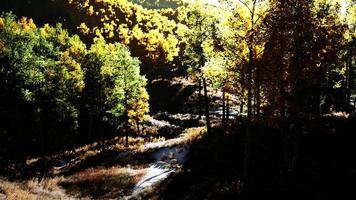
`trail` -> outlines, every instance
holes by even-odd
[[[148,191],[153,187],[167,178],[185,163],[190,146],[189,142],[192,138],[196,139],[196,135],[192,135],[192,132],[197,133],[195,132],[200,131],[203,129],[200,127],[198,128],[194,128],[186,129],[179,137],[168,140],[161,142],[154,142],[145,144],[141,151],[146,152],[150,152],[149,156],[153,161],[146,170],[146,174],[142,178],[134,187],[131,195],[124,199],[133,199],[143,192]]]

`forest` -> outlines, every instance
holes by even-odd
[[[356,119],[356,0],[0,0],[0,199],[12,200],[33,199],[161,199],[165,200],[266,199],[289,199],[356,199]]]

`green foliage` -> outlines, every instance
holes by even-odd
[[[201,73],[202,67],[204,67],[205,63],[208,59],[216,54],[215,49],[216,42],[218,41],[217,35],[219,31],[219,21],[218,14],[217,10],[212,9],[212,6],[205,5],[198,1],[196,3],[188,5],[182,9],[179,18],[180,23],[184,24],[180,30],[180,34],[183,39],[185,43],[184,60],[185,64],[189,66],[191,72],[197,73]]]
[[[97,82],[91,86],[101,89],[95,91],[99,93],[95,94],[93,98],[98,98],[98,100],[92,103],[100,110],[99,113],[102,113],[102,119],[112,124],[116,122],[117,118],[125,118],[128,113],[136,120],[143,121],[145,118],[148,111],[148,96],[145,89],[146,83],[146,79],[140,75],[139,60],[136,58],[132,58],[127,48],[123,45],[118,43],[110,44],[106,44],[105,40],[101,37],[95,39],[94,43],[89,50],[87,58],[87,72],[89,73],[98,70],[98,73],[94,74],[98,77],[90,77]],[[124,119],[128,121],[133,119]],[[103,98],[103,102],[99,100]],[[100,102],[99,106],[96,102]],[[135,110],[130,109],[135,107]],[[90,89],[96,89],[92,88],[87,88]]]
[[[58,7],[54,14],[45,13],[51,23],[59,18],[66,22],[65,27],[77,27],[81,38],[71,35],[59,24],[54,27],[48,25],[38,28],[31,19],[22,18],[18,21],[12,14],[3,14],[0,20],[0,91],[3,97],[0,103],[0,118],[7,120],[3,129],[7,133],[26,133],[25,128],[31,132],[29,138],[36,133],[59,136],[59,131],[68,134],[79,132],[89,137],[115,131],[124,125],[135,126],[146,119],[149,109],[145,78],[139,74],[141,70],[154,78],[159,75],[146,73],[154,71],[151,67],[171,65],[189,67],[190,75],[215,89],[223,92],[237,95],[242,104],[247,99],[249,117],[252,109],[258,114],[261,106],[267,116],[280,117],[304,115],[310,116],[333,110],[342,110],[349,107],[351,93],[355,83],[354,61],[355,33],[355,2],[351,0],[316,0],[312,1],[304,0],[297,1],[289,0],[225,0],[219,5],[213,5],[206,0],[190,1],[170,0],[147,0],[143,1],[115,0],[56,0],[42,7]],[[209,103],[208,90],[205,86],[206,108]],[[4,6],[8,9],[16,4],[9,1]],[[41,6],[39,1],[23,5]],[[82,40],[91,45],[88,49]],[[85,128],[80,124],[91,124]],[[24,126],[14,126],[22,122]]]
[[[64,121],[69,121],[71,125],[70,131],[76,129],[78,125],[77,119],[78,115],[78,111],[77,106],[80,93],[84,86],[83,78],[84,74],[79,63],[81,58],[85,53],[85,45],[81,43],[78,37],[70,37],[67,32],[62,29],[60,25],[56,27],[50,27],[47,25],[42,28],[37,28],[31,19],[29,20],[23,17],[20,21],[16,21],[15,17],[10,14],[6,14],[1,17],[0,39],[2,48],[0,50],[0,59],[4,61],[1,65],[1,74],[4,87],[9,93],[8,99],[9,101],[11,96],[16,96],[16,101],[33,105],[39,119],[45,118],[49,115],[56,119],[50,123],[55,123],[59,122],[58,126]]]
[[[53,142],[58,143],[81,133],[87,139],[102,138],[104,129],[114,132],[125,123],[132,124],[142,122],[148,118],[147,114],[149,110],[148,101],[148,95],[146,91],[146,79],[140,75],[139,59],[131,57],[127,47],[118,43],[109,44],[101,37],[96,38],[93,45],[88,49],[78,36],[70,36],[59,23],[55,28],[48,25],[38,28],[31,19],[23,18],[19,21],[13,14],[3,14],[0,18],[0,90],[2,97],[0,101],[1,105],[0,119],[6,119],[5,126],[1,126],[1,131],[7,134],[9,138],[13,138],[13,143],[23,145],[21,141],[25,142],[25,138],[40,142],[42,150]],[[91,136],[85,133],[89,128]],[[91,128],[94,124],[95,128]]]

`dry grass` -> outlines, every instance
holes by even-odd
[[[68,166],[63,169],[52,166],[51,172],[54,177],[41,179],[35,178],[26,181],[18,182],[11,182],[0,177],[0,199],[19,200],[26,199],[69,199],[78,198],[101,199],[116,198],[130,195],[135,184],[142,178],[145,173],[145,169],[140,168],[137,166],[125,166],[128,168],[119,168],[118,166],[110,167],[104,163],[102,165],[103,160],[107,159],[113,159],[122,152],[132,152],[126,159],[134,159],[133,154],[138,153],[147,153],[157,148],[189,145],[192,141],[197,140],[202,137],[205,131],[204,127],[188,128],[177,138],[166,140],[164,137],[156,138],[129,137],[129,146],[125,146],[125,138],[121,138],[117,137],[111,140],[106,141],[101,145],[97,143],[88,144],[73,150],[46,157],[47,163],[53,163],[48,161],[62,160],[67,162]],[[31,158],[26,161],[26,165],[35,167],[43,162],[43,158]],[[148,143],[153,144],[157,144],[150,147],[146,146]],[[71,170],[70,173],[63,173],[66,169]],[[66,174],[70,176],[57,176],[60,174]],[[123,157],[120,161],[125,163]],[[173,154],[166,157],[174,157]],[[126,162],[131,164],[136,162]],[[145,167],[142,163],[140,167]],[[77,167],[72,172],[73,167]],[[96,157],[101,158],[103,159],[96,159]],[[83,164],[83,168],[79,167]]]
[[[0,178],[0,199],[13,200],[24,200],[70,199],[78,198],[99,199],[107,199],[121,197],[130,194],[131,190],[135,185],[143,176],[145,173],[145,169],[141,169],[137,167],[125,168],[112,167],[110,168],[90,168],[67,177],[62,176],[58,177],[41,179],[35,178],[27,181],[19,182],[11,182]]]
[[[37,178],[32,179],[26,182],[25,184],[26,188],[27,188],[32,191],[35,190],[39,189],[38,188],[52,192],[59,192],[58,184],[66,179],[62,176],[59,177],[49,178],[47,178],[40,180]]]
[[[326,117],[335,117],[341,119],[347,119],[349,118],[349,114],[345,112],[332,112],[332,113],[324,115]]]
[[[67,196],[62,189],[57,184],[64,179],[61,176],[60,178],[53,178],[40,180],[34,179],[28,181],[22,182],[12,182],[0,179],[0,193],[4,193],[4,199],[13,200],[33,200],[44,199],[42,200],[51,199],[71,199],[71,197]],[[1,200],[1,194],[0,197]]]
[[[152,142],[165,141],[164,137],[147,138],[139,137],[128,137],[128,146],[125,145],[125,138],[121,137],[116,137],[116,138],[106,141],[101,146],[97,142],[85,145],[76,149],[57,154],[43,158],[29,158],[26,162],[27,166],[34,169],[40,169],[43,164],[45,159],[47,163],[54,163],[58,161],[64,161],[64,163],[67,163],[64,168],[60,167],[60,168],[52,166],[48,171],[53,175],[60,175],[78,166],[84,166],[87,161],[96,160],[96,157],[101,157],[102,153],[106,154],[109,152],[110,155],[114,155],[118,154],[122,152],[137,152],[141,148],[148,142]]]
[[[122,174],[127,174],[134,177],[134,180],[139,177],[139,175],[143,173],[143,170],[139,169],[125,168],[112,167],[110,168],[90,168],[83,171],[77,173],[69,177],[67,181],[77,182],[84,181],[97,181],[98,179],[105,178]]]
[[[9,182],[4,180],[0,180],[0,191],[5,195],[6,199],[11,200],[35,200],[36,198],[36,196],[27,191],[22,188],[20,184],[16,183]]]
[[[128,142],[129,144],[127,148],[125,145],[125,139],[123,138],[118,139],[118,140],[113,147],[113,150],[115,150],[119,152],[122,151],[134,151],[139,149],[144,146],[147,142],[159,142],[167,140],[163,137],[153,138],[149,139],[147,138],[143,138],[139,137],[139,138],[130,137],[128,138]]]
[[[202,137],[205,133],[206,132],[205,127],[194,127],[196,128],[192,128],[186,129],[183,133],[183,137],[185,138],[187,143],[191,143],[192,141],[201,139]]]
[[[60,184],[66,189],[69,194],[74,195],[78,197],[87,197],[97,199],[106,199],[122,197],[128,195],[131,191],[134,186],[141,178],[145,172],[143,169],[138,169],[122,168],[113,167],[107,169],[91,168],[75,174],[71,176],[65,181]]]

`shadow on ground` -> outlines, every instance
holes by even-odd
[[[354,119],[322,118],[303,122],[300,128],[301,132],[299,142],[298,156],[295,160],[294,169],[289,169],[284,162],[284,148],[283,137],[286,132],[293,138],[293,132],[283,131],[276,128],[270,128],[262,124],[253,126],[253,137],[251,157],[252,163],[249,171],[251,175],[248,180],[249,187],[241,190],[242,186],[240,181],[242,168],[245,130],[243,123],[238,126],[234,125],[224,129],[216,127],[210,135],[205,135],[203,139],[193,144],[189,153],[187,162],[181,171],[160,185],[154,194],[146,196],[148,198],[159,197],[159,199],[266,199],[321,199],[355,199],[354,188],[356,188],[356,162],[354,158],[356,150],[354,143],[356,136],[354,132],[356,124]],[[292,158],[293,144],[289,140],[289,157]]]

